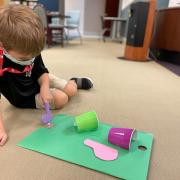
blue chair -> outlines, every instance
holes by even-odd
[[[65,26],[67,38],[67,40],[69,40],[77,38],[77,37],[80,38],[80,42],[82,45],[82,37],[79,29],[80,23],[80,11],[76,10],[71,10],[73,11],[68,11],[66,14],[67,18],[65,20]],[[77,35],[75,36],[76,35],[71,36],[73,35],[70,35],[70,30],[75,30],[77,31]]]

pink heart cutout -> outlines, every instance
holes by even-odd
[[[118,151],[115,149],[100,143],[89,139],[86,139],[84,142],[84,144],[92,148],[96,157],[103,160],[109,161],[117,159],[118,155]]]

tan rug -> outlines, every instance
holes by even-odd
[[[48,49],[43,52],[44,61],[51,72],[63,78],[68,79],[74,76],[88,76],[92,78],[94,82],[94,88],[89,91],[79,91],[78,95],[71,100],[68,105],[61,110],[53,112],[58,115],[59,113],[75,115],[94,109],[96,111],[101,121],[124,127],[133,127],[139,130],[153,133],[155,137],[155,141],[153,147],[151,162],[149,170],[149,180],[179,180],[180,176],[179,166],[180,168],[180,143],[179,139],[180,135],[180,115],[179,111],[180,105],[180,78],[153,61],[144,63],[119,60],[115,58],[123,55],[123,45],[113,42],[108,42],[104,43],[96,40],[85,40],[82,46],[78,41],[71,42],[63,48],[60,46]],[[34,130],[40,126],[40,118],[43,111],[29,109],[25,110],[14,108],[3,98],[1,102],[1,111],[3,112],[5,124],[9,135],[9,140],[5,146],[0,149],[0,180],[84,180],[108,180],[116,178],[103,174],[40,154],[26,150],[16,146],[17,143]],[[75,155],[81,152],[74,152]]]

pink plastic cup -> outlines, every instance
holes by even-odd
[[[120,147],[128,150],[130,149],[131,143],[132,140],[136,140],[137,136],[137,133],[135,129],[127,128],[111,128],[108,135],[108,141],[112,144],[116,145]]]

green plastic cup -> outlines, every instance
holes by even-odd
[[[88,112],[87,112],[75,117],[75,121],[74,123],[78,132],[91,131],[96,130],[98,127],[98,123],[99,125],[97,115],[95,111],[90,111]]]

